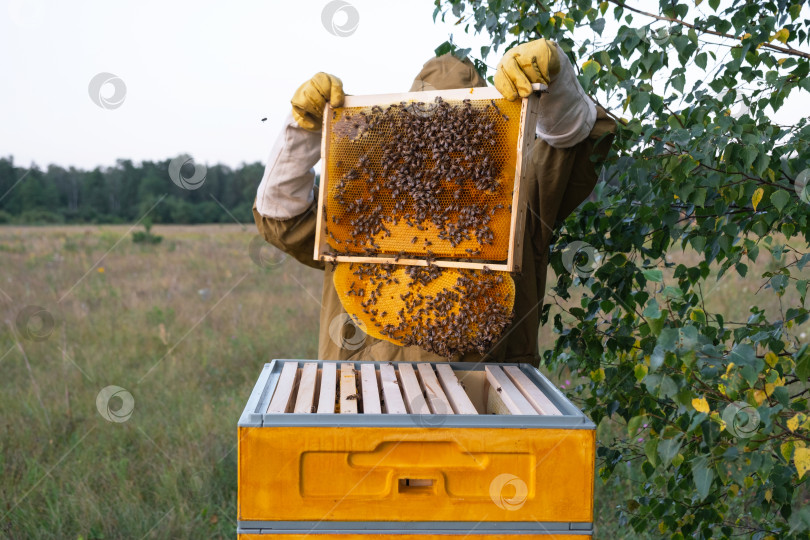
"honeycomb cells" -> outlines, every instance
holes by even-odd
[[[503,99],[437,100],[430,102],[411,101],[382,106],[338,108],[332,111],[331,126],[325,159],[328,183],[323,211],[326,241],[332,253],[350,255],[384,255],[400,257],[486,261],[506,261],[508,253],[521,109],[521,101],[510,102]]]

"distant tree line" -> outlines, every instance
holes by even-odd
[[[252,222],[252,206],[264,166],[260,163],[243,164],[235,169],[220,164],[207,166],[205,177],[198,189],[184,189],[173,183],[168,170],[170,160],[135,163],[131,160],[120,159],[112,166],[87,170],[49,165],[44,171],[37,166],[25,167],[15,165],[13,157],[0,158],[0,224],[91,223],[130,223],[146,217],[155,223],[174,223],[185,224],[231,222],[235,219],[243,223]],[[188,163],[182,170],[184,178],[194,175],[194,166]]]

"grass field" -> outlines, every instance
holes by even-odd
[[[262,269],[250,259],[248,245],[257,234],[251,226],[156,226],[152,232],[165,236],[163,242],[152,247],[131,243],[128,226],[0,228],[0,478],[0,537],[15,539],[44,538],[92,539],[129,538],[234,538],[236,523],[236,422],[263,363],[272,358],[316,358],[321,273],[289,260]],[[629,471],[605,484],[597,480],[597,524],[601,538],[634,538],[616,518],[614,507],[628,497],[634,475]],[[759,286],[729,275],[711,291],[712,311],[725,311],[731,321],[745,319],[748,302],[740,302]],[[130,392],[135,406],[126,422],[109,422],[101,414],[126,415],[129,404],[124,393],[110,399],[109,409],[96,407],[98,392],[112,384]],[[40,306],[53,316],[53,326],[37,327],[42,318],[33,318],[28,326],[17,320],[23,306]],[[609,424],[600,426],[599,437],[609,437],[620,429]],[[553,335],[544,328],[541,343],[552,343]]]

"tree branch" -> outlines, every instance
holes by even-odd
[[[624,9],[653,18],[658,20],[676,23],[695,30],[699,32],[735,40],[740,40],[741,38],[731,35],[699,27],[693,24],[688,23],[682,20],[659,15],[628,6],[623,2],[619,0],[609,0],[609,2]],[[771,43],[762,43],[761,46],[785,54],[803,57],[810,60],[810,53],[805,52],[797,49],[778,46]]]

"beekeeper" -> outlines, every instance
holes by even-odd
[[[591,192],[597,181],[599,167],[611,144],[615,124],[586,94],[576,79],[575,71],[568,58],[556,43],[541,38],[510,49],[500,61],[494,79],[495,86],[507,100],[530,96],[533,82],[549,86],[539,102],[539,118],[536,130],[537,138],[531,149],[528,202],[522,272],[513,276],[516,290],[513,321],[486,354],[470,353],[448,359],[457,361],[518,362],[537,363],[539,321],[545,287],[550,241],[554,227],[566,218]],[[291,101],[292,110],[271,152],[258,191],[253,211],[258,230],[268,242],[304,264],[324,271],[318,358],[331,360],[438,361],[448,360],[413,346],[403,347],[367,336],[353,324],[343,307],[334,286],[332,266],[313,259],[318,196],[313,167],[320,158],[322,117],[325,103],[337,108],[343,104],[344,94],[340,78],[324,73],[319,73],[298,88]],[[415,79],[410,91],[481,87],[486,85],[469,60],[446,54],[429,60]]]

